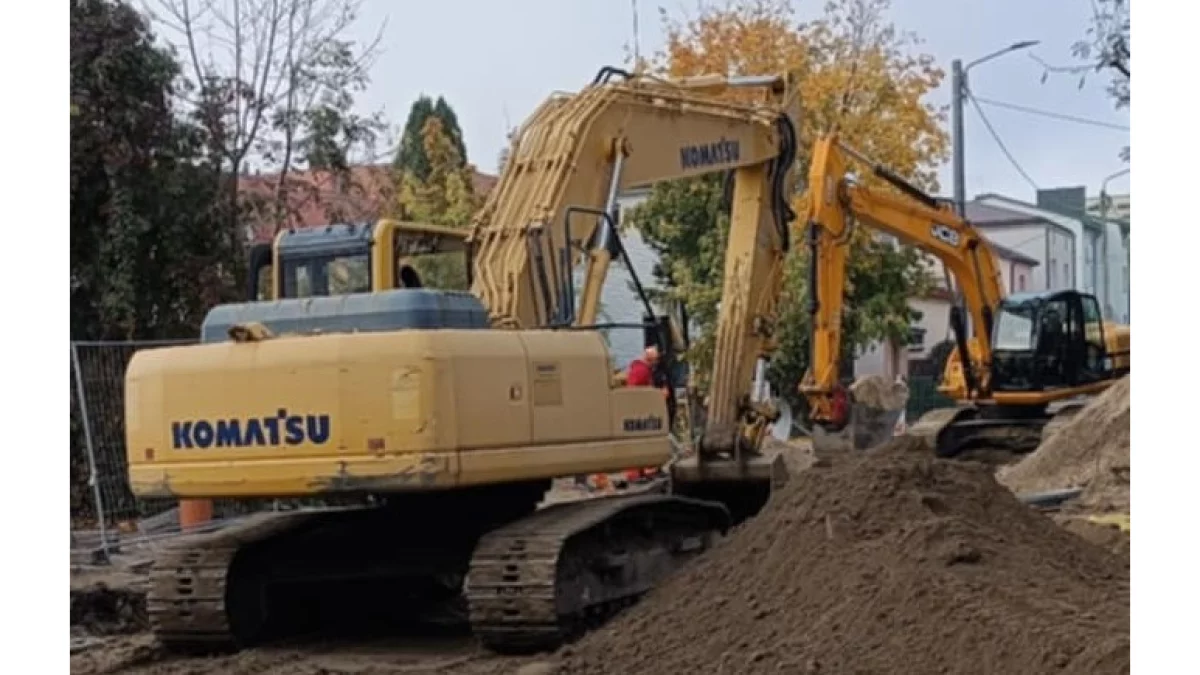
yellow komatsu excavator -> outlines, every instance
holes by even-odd
[[[762,398],[762,362],[770,350],[793,192],[798,96],[789,77],[709,77],[670,81],[604,68],[587,89],[551,98],[524,124],[501,176],[464,241],[472,260],[471,292],[439,291],[377,277],[392,255],[379,239],[386,222],[365,235],[368,270],[347,295],[332,292],[319,260],[308,268],[309,297],[302,297],[285,247],[274,247],[273,301],[214,307],[204,322],[202,345],[139,351],[126,371],[125,415],[130,486],[142,498],[363,500],[343,506],[257,514],[211,533],[187,535],[161,551],[152,567],[148,609],[154,631],[168,648],[237,648],[300,628],[320,613],[353,620],[363,612],[356,599],[408,620],[450,616],[467,622],[486,646],[501,651],[550,648],[637,598],[676,567],[708,547],[714,536],[761,507],[773,483],[784,479],[781,459],[760,454],[757,441],[778,412]],[[658,390],[614,384],[604,337],[593,328],[606,267],[623,251],[614,221],[616,194],[632,186],[720,171],[734,174],[732,219],[709,419],[697,458],[675,464],[674,492],[616,496],[537,508],[555,477],[667,464],[672,456],[666,405]],[[761,102],[734,105],[711,94],[738,87],[762,92]],[[571,270],[583,260],[587,272],[577,301]]]
[[[951,322],[956,348],[945,365],[939,391],[961,403],[955,407],[928,412],[906,432],[926,439],[940,457],[952,457],[979,445],[1025,453],[1035,448],[1047,431],[1083,406],[1081,398],[1101,391],[1129,372],[1129,327],[1103,321],[1096,297],[1073,289],[1006,296],[994,254],[984,236],[945,205],[829,134],[814,145],[807,190],[799,208],[807,226],[811,260],[810,303],[813,320],[810,367],[800,386],[809,403],[815,446],[844,447],[847,435],[870,439],[871,433],[857,434],[843,408],[833,405],[838,386],[842,311],[851,228],[858,224],[880,231],[941,261],[953,276],[969,315],[969,325],[957,306],[951,309]],[[856,160],[897,189],[899,194],[860,185],[847,175],[851,160]]]

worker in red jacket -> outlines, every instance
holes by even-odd
[[[631,362],[626,372],[626,386],[653,386],[653,370],[660,358],[658,348],[652,345],[646,348],[642,357]]]
[[[658,364],[660,356],[657,346],[650,345],[646,348],[641,358],[631,362],[626,373],[626,386],[639,386],[654,387],[654,369]],[[636,482],[642,478],[651,476],[658,471],[657,467],[651,467],[640,469],[628,469],[624,472],[626,480],[630,483]],[[663,388],[664,399],[668,397],[668,390]]]

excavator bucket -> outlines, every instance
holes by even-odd
[[[782,453],[772,450],[766,450],[752,455],[748,453],[739,458],[709,458],[701,459],[697,454],[682,458],[672,464],[671,473],[674,480],[682,484],[726,483],[731,484],[761,484],[771,487],[779,487],[786,483],[788,476]]]
[[[746,453],[736,458],[723,457],[711,458],[694,455],[678,459],[671,466],[672,491],[682,496],[722,503],[728,508],[733,522],[737,523],[756,514],[765,504],[773,491],[783,486],[788,481],[788,472],[782,455],[779,451],[765,450],[755,454]]]
[[[753,515],[763,506],[772,492],[786,484],[789,474],[779,443],[788,441],[793,421],[791,408],[783,400],[776,400],[775,404],[780,413],[779,419],[770,427],[770,432],[776,443],[767,441],[757,453],[742,453],[738,456],[701,457],[695,454],[679,458],[671,464],[672,489],[678,494],[695,498],[719,501],[727,506],[736,522]]]
[[[857,403],[851,405],[848,423],[839,431],[829,431],[816,424],[812,431],[813,451],[818,455],[852,451],[866,451],[884,444],[893,438],[896,425],[904,411],[888,409]]]
[[[813,450],[818,455],[851,451],[867,451],[886,443],[894,437],[896,426],[907,405],[908,389],[904,382],[890,380],[881,376],[872,375],[859,378],[849,387],[850,405],[846,424],[835,432],[815,424],[812,432]]]

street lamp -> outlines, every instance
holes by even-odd
[[[1035,40],[1028,40],[1015,43],[968,63],[964,68],[961,59],[952,60],[952,116],[954,200],[956,209],[961,219],[966,217],[964,130],[963,123],[963,108],[967,87],[966,74],[971,68],[1008,53],[1029,48],[1040,43]]]

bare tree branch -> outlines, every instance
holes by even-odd
[[[219,153],[234,179],[231,199],[238,200],[236,183],[246,165],[274,173],[266,202],[256,206],[256,211],[271,210],[276,223],[288,222],[297,186],[289,177],[299,168],[346,171],[353,156],[373,153],[375,141],[386,127],[379,116],[354,113],[355,95],[365,89],[387,25],[382,23],[371,42],[356,44],[345,36],[357,19],[362,0],[155,0],[151,17],[174,37],[173,42],[187,51],[197,91],[180,93],[180,102],[195,112],[207,132],[214,152]]]

